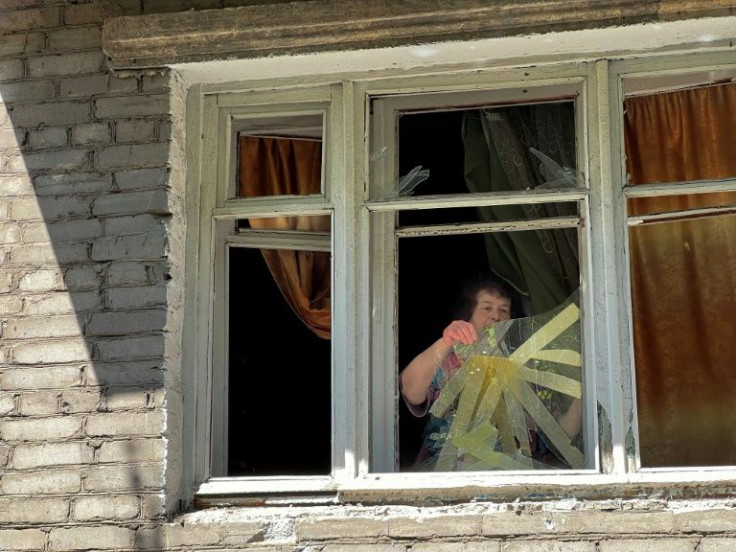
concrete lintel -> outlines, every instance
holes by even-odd
[[[669,21],[736,14],[736,0],[570,0],[563,2],[544,0],[448,0],[441,1],[415,0],[301,0],[288,3],[263,4],[244,7],[108,18],[103,25],[103,46],[113,69],[160,67],[177,63],[309,53],[309,52],[411,45],[445,41],[515,36],[555,31],[590,29],[657,21]]]

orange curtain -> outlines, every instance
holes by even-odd
[[[736,409],[732,407],[736,396],[736,215],[728,214],[688,218],[630,227],[630,242],[636,377],[642,466],[648,467],[714,465],[736,465]],[[736,85],[720,85],[626,99],[625,105],[625,129],[627,164],[631,185],[717,179],[736,177]],[[736,204],[735,193],[713,193],[629,200],[629,214],[675,211],[705,206]]]
[[[248,197],[319,194],[321,182],[321,141],[241,136],[239,140],[239,197]],[[330,254],[325,252],[264,249],[262,253],[272,275],[285,299],[297,316],[318,336],[325,339],[330,339],[331,317],[330,293],[331,269]],[[252,228],[278,230],[330,231],[330,216],[292,216],[282,217],[248,219]]]

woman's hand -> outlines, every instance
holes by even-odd
[[[446,327],[443,332],[442,339],[447,346],[450,347],[458,342],[467,345],[474,343],[478,338],[478,337],[475,327],[469,322],[462,320],[455,320]]]

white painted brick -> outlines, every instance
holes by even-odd
[[[58,498],[26,498],[22,500],[15,498],[0,498],[0,523],[11,523],[15,524],[28,523],[56,523],[64,521],[68,518],[69,508],[69,501]]]
[[[163,90],[168,90],[170,85],[170,75],[167,73],[163,74],[159,73],[160,74],[147,74],[142,77],[142,88],[144,92],[149,92]]]
[[[5,316],[12,315],[20,313],[23,308],[23,301],[20,296],[0,296],[0,316]]]
[[[328,545],[322,548],[322,552],[405,552],[408,548],[404,545],[394,544],[335,544],[331,545]]]
[[[679,513],[675,516],[676,530],[685,533],[698,532],[704,533],[711,532],[725,532],[734,530],[736,527],[736,511],[729,509],[715,509],[711,510],[688,511]]]
[[[97,4],[70,4],[65,6],[63,20],[66,25],[87,25],[95,23],[102,23],[104,14],[104,7]]]
[[[164,428],[164,418],[161,412],[154,411],[152,412],[137,412],[127,413],[119,412],[108,414],[100,414],[89,417],[87,421],[86,430],[87,435],[91,436],[150,435],[157,435],[163,432]]]
[[[7,466],[9,459],[11,447],[4,445],[0,445],[0,468],[3,468]]]
[[[51,415],[56,414],[59,410],[59,391],[40,391],[38,392],[20,394],[18,402],[18,412],[22,415],[27,416],[42,415]]]
[[[427,518],[419,520],[407,518],[397,518],[389,520],[389,537],[433,538],[455,536],[469,536],[481,534],[482,516],[456,516],[446,515],[444,516]]]
[[[212,545],[217,544],[220,540],[220,535],[217,531],[216,526],[200,524],[194,525],[168,525],[166,533],[166,544],[170,547],[187,547]]]
[[[133,285],[138,285],[150,283],[150,276],[149,271],[152,270],[149,265],[139,262],[120,261],[111,263],[107,272],[106,281],[110,286]]]
[[[98,309],[102,304],[102,296],[97,292],[76,292],[72,294],[66,293],[54,293],[49,295],[35,296],[26,296],[24,304],[24,314],[29,315],[45,315],[71,313],[81,313]]]
[[[81,478],[79,473],[71,471],[45,470],[39,472],[16,472],[7,473],[0,481],[0,488],[4,494],[33,495],[40,495],[70,493],[80,492],[81,484]]]
[[[79,521],[95,521],[128,520],[137,517],[139,510],[139,504],[136,496],[128,495],[124,495],[112,496],[108,495],[106,496],[97,496],[81,497],[74,500],[73,505],[73,513],[72,518]]]
[[[153,143],[149,144],[119,145],[107,147],[100,150],[97,155],[95,166],[99,169],[108,169],[124,167],[132,167],[141,166],[146,167],[166,165],[169,159],[169,147],[168,143]]]
[[[109,76],[106,74],[84,76],[65,78],[61,79],[60,84],[60,94],[62,98],[79,97],[84,97],[86,98],[106,93],[109,88]]]
[[[34,192],[30,177],[26,174],[21,175],[0,175],[0,197],[17,196],[24,194],[31,194]]]
[[[64,466],[78,464],[90,464],[95,452],[87,443],[79,442],[67,442],[65,443],[45,443],[41,445],[18,445],[13,454],[13,467],[19,470],[55,466]]]
[[[161,519],[165,514],[166,507],[165,504],[165,496],[161,494],[147,494],[142,496],[141,501],[141,517],[144,519]]]
[[[134,76],[119,76],[111,75],[108,88],[110,93],[133,93],[138,91],[138,79]]]
[[[92,245],[91,259],[95,261],[141,259],[151,260],[166,257],[166,236],[151,233],[142,235],[115,237],[106,237],[95,240]]]
[[[0,18],[0,34],[7,32],[14,32],[56,27],[60,24],[61,18],[61,13],[58,7],[49,8],[21,10],[4,12]]]
[[[91,113],[91,107],[89,101],[61,101],[41,104],[23,105],[18,105],[12,108],[12,118],[14,126],[30,126],[34,127],[40,125],[55,126],[90,121]]]
[[[85,240],[96,238],[102,235],[102,223],[97,219],[79,219],[79,220],[56,222],[48,224],[48,231],[52,240],[56,245],[60,242],[70,241]]]
[[[29,148],[34,149],[39,149],[52,148],[66,146],[68,143],[68,132],[66,127],[50,127],[39,130],[31,130],[28,135]]]
[[[145,361],[135,360],[129,361],[129,357],[133,357],[139,352],[132,347],[128,355],[123,354],[120,361],[103,362],[99,361],[94,363],[94,369],[89,371],[86,375],[88,385],[99,385],[122,386],[130,385],[156,387],[161,387],[164,383],[163,373],[158,364],[162,360],[158,357],[153,360]],[[155,340],[159,347],[163,347],[163,338],[157,338],[142,338],[146,340],[151,339]],[[134,341],[134,345],[138,345],[138,338],[134,339],[129,338],[121,340],[124,344],[130,341]],[[161,357],[152,353],[149,351],[145,351],[143,356]],[[105,354],[115,354],[117,350],[106,350]],[[153,345],[146,342],[145,345],[149,347]]]
[[[149,189],[163,189],[167,187],[169,183],[169,171],[164,168],[154,168],[152,169],[144,169],[115,172],[115,178],[116,184],[121,191],[127,191]]]
[[[109,388],[106,392],[105,408],[104,409],[108,411],[123,410],[142,409],[147,407],[149,400],[149,392],[139,389],[113,388]]]
[[[163,330],[166,323],[167,313],[163,310],[145,310],[147,311],[117,312],[92,314],[86,330],[86,335],[97,335],[106,336],[125,335],[137,333],[145,333],[153,331]]]
[[[82,28],[64,29],[47,33],[49,51],[63,51],[84,50],[97,49],[101,48],[101,29],[97,27],[86,27]]]
[[[44,338],[45,337],[67,337],[81,334],[78,320],[75,315],[63,315],[54,317],[36,317],[17,319],[10,319],[6,325],[5,337],[9,339]]]
[[[14,278],[13,278],[16,273],[16,271],[11,272],[6,270],[0,270],[0,293],[7,293],[11,292],[14,288]]]
[[[92,212],[95,216],[131,214],[136,215],[144,213],[166,213],[168,210],[168,197],[166,191],[162,190],[156,191],[147,191],[111,194],[100,197],[95,201],[92,207]]]
[[[29,292],[38,292],[51,291],[63,289],[62,275],[58,270],[42,269],[27,273],[19,279],[19,290]]]
[[[88,52],[59,55],[52,55],[30,58],[28,62],[29,73],[29,77],[63,76],[72,75],[80,75],[100,72],[104,67],[104,54],[100,51]]]
[[[38,53],[42,51],[45,43],[45,34],[38,32],[34,33],[10,34],[5,35],[0,43],[0,56],[4,57],[14,55]]]
[[[595,542],[565,541],[536,540],[525,541],[519,540],[503,543],[500,548],[501,552],[597,552]]]
[[[3,83],[2,99],[8,103],[53,100],[56,95],[56,89],[53,82],[46,80],[36,80],[31,84],[28,82]],[[0,50],[2,47],[2,41],[0,41]]]
[[[25,167],[30,171],[54,169],[55,170],[77,170],[89,166],[89,151],[84,149],[64,149],[66,150],[51,151],[40,153],[29,153],[24,156]]]
[[[86,240],[98,237],[102,235],[102,223],[96,219],[82,219],[70,221],[55,222],[48,225],[48,230],[52,240],[55,244],[66,241]]]
[[[611,539],[601,540],[599,547],[599,552],[694,552],[697,542],[695,539],[677,538],[645,538],[637,540],[631,539],[623,539],[617,540]]]
[[[42,220],[43,216],[37,198],[22,198],[11,201],[7,203],[9,215],[8,219],[18,221],[36,219],[37,220]]]
[[[83,194],[97,194],[111,191],[112,187],[112,178],[110,174],[83,173],[68,173],[45,175],[40,175],[34,178],[34,188],[36,195],[45,196],[60,196],[66,194],[72,195]]]
[[[68,413],[95,412],[99,409],[101,399],[99,391],[81,389],[64,389],[61,394],[61,411]]]
[[[559,530],[576,533],[596,533],[600,534],[611,533],[615,534],[634,533],[671,533],[674,528],[674,516],[672,512],[614,512],[581,511],[567,513],[559,518],[553,517],[555,525]]]
[[[9,369],[0,374],[1,389],[6,390],[41,389],[62,388],[81,384],[83,375],[79,367],[53,366],[52,367],[34,368]]]
[[[7,530],[0,530],[0,549],[5,550],[12,550],[16,551],[27,550],[39,550],[43,549],[45,545],[46,535],[41,529],[9,529]]]
[[[51,243],[39,243],[37,244],[31,244],[15,246],[12,250],[11,257],[10,266],[21,267],[39,267],[53,265],[57,264],[57,256],[54,248]]]
[[[131,548],[133,543],[134,531],[123,527],[107,526],[90,527],[86,526],[79,526],[71,528],[53,528],[50,533],[49,540],[50,549],[57,550],[118,549],[126,549]]]
[[[90,198],[81,196],[68,195],[66,196],[42,196],[37,198],[37,204],[35,216],[31,216],[30,211],[28,217],[21,217],[15,216],[15,218],[37,218],[40,216],[43,220],[48,221],[64,218],[64,219],[88,216],[90,212]],[[12,215],[17,215],[14,211]]]
[[[5,393],[0,394],[0,416],[4,416],[14,411],[15,409],[15,397],[9,394]]]
[[[102,443],[98,455],[98,462],[103,463],[117,463],[162,462],[165,458],[166,449],[165,442],[160,439],[136,439],[138,440],[112,441]]]
[[[111,236],[132,235],[140,234],[154,231],[165,232],[168,217],[157,215],[144,214],[146,215],[138,215],[106,218],[104,222],[104,229],[105,235]]]
[[[122,491],[135,491],[147,489],[157,490],[163,488],[163,464],[146,464],[148,465],[116,466],[97,466],[88,468],[84,481],[84,489],[89,492],[95,492],[112,493]]]
[[[137,530],[135,537],[135,544],[136,550],[155,550],[164,549],[164,540],[165,542],[164,529],[161,525],[154,527],[144,527]],[[272,552],[260,549],[256,552]],[[277,550],[276,552],[287,552],[285,551]]]
[[[43,418],[31,419],[22,419],[4,420],[0,421],[0,434],[4,441],[40,441],[54,439],[62,439],[71,437],[80,433],[82,425],[82,418],[78,417],[68,416],[64,417]]]
[[[168,114],[169,106],[169,102],[168,95],[162,94],[158,95],[140,95],[124,97],[106,98],[100,98],[95,101],[95,116],[100,119],[107,118],[131,118],[156,115]]]
[[[72,128],[72,143],[78,145],[103,144],[107,144],[111,141],[112,137],[110,126],[106,123],[90,123],[77,125]]]
[[[147,120],[131,120],[129,121],[117,121],[116,128],[115,139],[116,143],[135,142],[141,142],[154,140],[155,122]]]
[[[64,274],[64,281],[67,287],[71,291],[78,291],[98,289],[100,285],[102,276],[94,266],[76,266],[68,269]]]
[[[58,264],[63,265],[85,262],[89,260],[90,248],[89,244],[81,242],[76,243],[34,244],[14,247],[11,256],[11,266],[20,267],[30,267],[53,266]]]
[[[170,122],[163,122],[159,124],[158,136],[158,140],[163,142],[171,140],[172,136],[172,126]]]
[[[48,225],[44,222],[24,222],[23,225],[22,240],[25,244],[50,241],[50,237],[48,231]]]
[[[104,294],[105,307],[116,310],[142,308],[166,305],[167,295],[167,290],[166,286],[151,286],[149,287],[127,288],[119,288],[107,289]]]
[[[0,61],[0,81],[16,80],[22,78],[23,74],[23,67],[20,59],[14,59],[12,60],[4,60]]]
[[[89,359],[89,354],[86,343],[81,340],[59,340],[52,342],[29,342],[16,345],[12,348],[12,357],[14,362],[18,364],[47,364],[52,363],[56,364],[85,361]]]
[[[736,538],[712,538],[708,537],[703,539],[697,549],[697,552],[733,552],[736,548]],[[733,526],[729,529],[732,530]]]
[[[310,519],[297,519],[295,531],[298,541],[318,541],[346,538],[357,539],[388,537],[389,523],[387,519],[369,519],[365,518],[337,519],[322,519],[314,517]]]
[[[489,514],[483,515],[482,531],[482,535],[493,536],[540,534],[550,533],[548,523],[549,517],[525,512],[517,514],[513,512],[498,512]]]

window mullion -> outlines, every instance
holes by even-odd
[[[617,75],[609,72],[608,61],[601,61],[596,64],[595,76],[588,86],[591,154],[591,242],[597,246],[592,248],[592,315],[594,328],[595,350],[596,381],[598,398],[601,469],[606,473],[622,474],[630,470],[635,454],[631,447],[631,437],[635,435],[631,373],[629,310],[628,273],[626,266],[626,228],[625,205],[622,190],[625,179],[622,168],[621,141],[623,137],[620,84]]]

